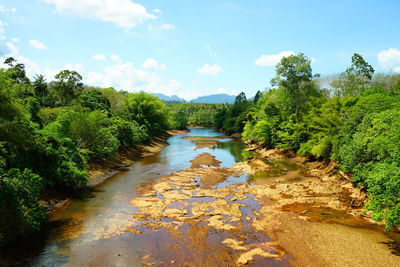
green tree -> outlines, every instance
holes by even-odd
[[[48,94],[48,86],[45,79],[43,75],[39,74],[41,75],[36,75],[34,78],[33,84],[33,88],[36,96],[42,99]]]
[[[83,89],[82,77],[77,71],[64,70],[55,75],[56,81],[54,84],[55,90],[57,92],[60,101],[62,105],[66,105],[70,103],[75,97],[81,93]]]
[[[13,58],[13,57],[9,57],[5,59],[4,64],[8,65],[9,67],[7,70],[8,73],[12,79],[19,83],[29,83],[29,79],[26,77],[25,66],[25,65],[21,63],[17,63],[16,59]]]
[[[146,125],[148,128],[152,136],[158,134],[165,132],[169,127],[169,122],[170,120],[169,115],[168,108],[165,103],[157,98],[157,97],[147,93],[139,92],[140,93],[129,94],[127,98],[127,115],[129,119],[137,122],[141,125]]]
[[[367,88],[371,81],[374,73],[374,70],[372,66],[368,64],[360,54],[355,53],[352,57],[352,64],[348,69],[340,75],[339,79],[332,82],[333,87],[337,88],[339,91],[339,95],[348,96],[356,96],[360,94]]]
[[[103,110],[109,112],[111,108],[111,104],[107,97],[106,97],[99,91],[94,89],[90,89],[83,92],[77,99],[77,103],[84,107],[86,107],[93,111],[96,110]]]
[[[254,97],[254,103],[256,104],[261,96],[262,96],[262,92],[258,90],[255,96]]]
[[[271,84],[278,87],[284,95],[288,104],[287,108],[290,113],[295,113],[297,118],[299,117],[310,97],[318,95],[318,90],[313,82],[314,78],[319,77],[319,75],[313,75],[311,65],[311,59],[307,57],[302,53],[282,58],[281,62],[276,67],[276,76],[271,80]]]
[[[343,163],[347,170],[353,172],[353,178],[355,182],[366,185],[370,200],[367,207],[374,211],[374,218],[378,220],[386,220],[387,230],[400,224],[400,119],[400,109],[396,108],[365,116],[353,137],[351,142],[344,145],[343,149],[346,153],[343,157]]]
[[[13,241],[20,235],[28,232],[40,230],[42,225],[46,222],[47,216],[47,211],[38,203],[43,185],[42,178],[31,171],[27,169],[21,171],[17,169],[5,170],[0,167],[0,212],[1,216],[0,223],[0,245],[2,245]]]
[[[99,160],[103,160],[113,155],[118,150],[119,144],[118,140],[114,135],[111,126],[112,121],[108,117],[106,113],[100,110],[96,110],[91,112],[86,112],[84,108],[67,109],[60,113],[56,121],[46,126],[46,128],[55,127],[62,137],[67,137],[73,140],[78,148],[89,155],[91,159]]]

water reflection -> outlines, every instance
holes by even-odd
[[[243,152],[244,144],[240,141],[229,138],[219,139],[216,146],[212,148],[208,147],[196,149],[196,143],[182,137],[189,136],[216,137],[224,135],[212,129],[190,129],[189,133],[172,137],[168,139],[169,146],[165,147],[161,152],[154,156],[148,157],[132,165],[130,170],[119,173],[91,191],[87,192],[71,203],[68,207],[54,215],[50,220],[49,227],[49,233],[43,246],[38,248],[40,251],[33,259],[25,258],[28,266],[60,266],[65,264],[70,266],[83,265],[118,266],[119,264],[133,266],[142,261],[147,251],[165,251],[168,255],[168,248],[165,244],[178,245],[177,239],[181,238],[175,233],[169,233],[162,231],[147,234],[144,241],[142,236],[137,236],[133,233],[127,233],[127,229],[136,225],[133,215],[137,210],[128,202],[137,195],[136,189],[165,175],[190,167],[190,161],[202,153],[208,153],[216,157],[221,163],[221,167],[229,167],[236,162],[246,159],[251,153]],[[194,227],[188,227],[187,231],[194,231],[203,229],[201,225]],[[184,252],[185,245],[190,245],[190,243],[180,245]],[[208,239],[207,234],[203,231],[204,236],[200,237]],[[248,177],[241,177],[239,181],[244,181]]]

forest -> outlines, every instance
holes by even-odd
[[[42,75],[37,75],[31,81],[26,75],[24,65],[11,58],[7,58],[5,62],[9,67],[0,70],[0,215],[0,245],[10,243],[20,236],[40,230],[47,220],[48,212],[39,202],[44,191],[51,190],[72,193],[85,187],[87,182],[88,166],[91,162],[101,162],[114,156],[119,151],[140,144],[149,143],[154,136],[162,134],[169,128],[186,128],[185,118],[181,121],[178,113],[170,109],[156,97],[143,92],[138,93],[118,92],[112,88],[92,88],[84,85],[80,74],[75,71],[64,70],[55,75],[55,81],[47,82]]]
[[[373,219],[385,222],[387,230],[400,225],[400,75],[390,74],[375,74],[374,68],[357,53],[352,56],[350,66],[341,74],[323,79],[312,71],[310,58],[301,53],[283,58],[276,68],[276,76],[271,80],[272,88],[264,92],[258,92],[253,100],[247,100],[244,93],[237,95],[234,105],[195,106],[187,104],[183,106],[191,124],[217,127],[228,134],[241,132],[245,141],[262,144],[265,148],[282,148],[307,156],[310,160],[333,161],[339,163],[341,170],[351,175],[355,186],[366,188],[369,200],[365,208],[373,212]],[[211,114],[215,118],[213,123],[207,118]]]
[[[80,74],[75,71],[64,70],[57,74],[54,81],[47,82],[41,74],[31,80],[26,75],[24,65],[8,57],[5,62],[9,67],[0,70],[0,215],[0,245],[7,244],[26,234],[40,230],[47,220],[48,212],[40,203],[41,196],[45,190],[53,189],[74,192],[86,186],[89,164],[110,159],[123,149],[150,142],[153,137],[164,133],[169,129],[184,129],[188,126],[215,127],[228,134],[242,133],[243,139],[249,142],[258,143],[268,148],[282,148],[307,156],[312,160],[333,161],[339,163],[342,170],[351,175],[355,184],[366,188],[369,198],[366,209],[373,211],[373,219],[380,221],[385,220],[387,230],[400,224],[400,75],[388,74],[375,74],[373,68],[358,54],[354,54],[348,68],[341,74],[323,79],[312,71],[310,58],[300,53],[283,58],[276,68],[276,76],[271,80],[272,88],[256,94],[254,98],[248,100],[243,92],[238,95],[234,104],[211,104],[191,103],[168,106],[156,97],[143,92],[131,93],[110,88],[96,88],[84,85]]]

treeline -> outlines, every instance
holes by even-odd
[[[400,75],[376,75],[373,68],[358,54],[354,54],[351,65],[343,73],[331,79],[330,83],[322,83],[318,75],[312,74],[311,59],[300,53],[282,59],[276,67],[276,77],[272,79],[273,89],[257,95],[254,101],[246,101],[242,94],[238,96],[234,105],[219,110],[215,120],[217,126],[231,132],[243,130],[243,138],[249,141],[262,143],[265,147],[272,148],[278,147],[291,150],[318,160],[331,160],[340,163],[343,171],[351,173],[353,180],[357,185],[366,187],[369,198],[366,208],[373,211],[373,218],[378,221],[385,220],[387,229],[400,225]]]
[[[261,95],[261,92],[258,92],[253,100],[247,100],[245,93],[240,93],[236,98],[234,104],[220,104],[198,103],[188,103],[176,105],[170,107],[175,111],[177,118],[173,121],[179,122],[183,125],[209,127],[214,127],[229,134],[242,132],[249,111],[253,106],[255,101],[257,101]]]
[[[169,128],[183,128],[187,125],[180,120],[179,114],[169,109],[164,103],[154,96],[142,92],[138,93],[118,92],[111,88],[102,89],[85,86],[79,73],[74,71],[64,70],[57,74],[53,82],[46,82],[42,75],[35,76],[32,81],[26,76],[24,65],[17,62],[12,58],[8,58],[5,62],[9,67],[0,70],[0,238],[0,246],[13,241],[19,236],[39,230],[47,219],[47,211],[39,202],[44,189],[52,189],[72,192],[87,185],[87,165],[92,161],[102,161],[113,157],[119,150],[148,142],[156,135],[162,134]]]
[[[180,122],[180,124],[185,126],[187,125],[194,126],[213,127],[217,127],[215,119],[219,110],[225,108],[229,104],[218,104],[196,103],[186,103],[184,104],[180,104],[170,107],[178,114],[176,121]]]

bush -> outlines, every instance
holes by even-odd
[[[77,189],[86,186],[87,180],[86,162],[83,156],[71,139],[60,135],[60,131],[61,125],[55,121],[54,123],[50,124],[41,131],[44,137],[45,143],[43,153],[41,153],[40,160],[41,167],[39,173],[44,177],[49,177],[46,180],[49,185],[61,186],[68,189]]]
[[[111,129],[114,135],[118,140],[121,146],[126,148],[135,145],[137,145],[150,140],[150,137],[147,128],[143,126],[141,128],[137,122],[133,121],[132,122],[124,120],[120,118],[112,118],[112,124]]]
[[[33,231],[37,231],[41,229],[42,224],[46,222],[47,216],[47,211],[38,203],[43,184],[42,178],[28,169],[21,171],[17,169],[11,169],[7,171],[0,168],[0,212],[1,216],[0,225],[0,244],[4,244],[13,241],[17,236]]]
[[[171,111],[171,118],[172,116],[170,128],[173,129],[183,130],[187,128],[188,122],[188,120],[186,114],[184,113],[185,112],[181,110],[177,112],[173,111]]]
[[[60,114],[55,123],[59,123],[61,127],[54,127],[60,132],[60,136],[67,137],[74,141],[78,148],[85,152],[87,152],[89,157],[96,160],[103,160],[113,155],[118,149],[119,143],[116,137],[115,137],[111,128],[111,119],[103,112],[98,110],[90,112],[86,112],[84,109],[78,108],[76,109],[66,110]],[[53,127],[50,123],[49,127]]]
[[[169,123],[170,121],[168,108],[165,103],[160,100],[156,97],[152,95],[143,92],[139,92],[141,93],[129,94],[127,98],[127,114],[128,120],[132,121],[136,121],[140,125],[145,125],[148,129],[151,136],[163,133],[169,128]]]
[[[367,207],[374,211],[376,219],[385,220],[388,228],[398,225],[400,216],[399,208],[400,203],[400,109],[392,109],[375,114],[367,115],[359,126],[357,131],[350,142],[342,147],[341,151],[343,162],[343,168],[354,173],[353,180],[358,183],[367,186],[369,195],[371,200]]]
[[[58,132],[60,127],[53,127],[50,125],[57,126],[57,123],[51,124],[40,131],[35,128],[27,121],[15,121],[13,122],[5,122],[0,125],[0,138],[1,142],[0,157],[3,167],[8,169],[13,168],[23,169],[28,168],[32,170],[43,178],[46,185],[55,185],[70,188],[77,188],[86,185],[86,173],[84,160],[76,147],[71,140],[60,136]]]
[[[93,111],[96,110],[101,110],[109,112],[111,108],[111,104],[108,98],[104,96],[103,95],[100,91],[94,89],[90,89],[90,90],[85,91],[78,97],[76,102],[82,107],[86,107]]]
[[[57,117],[62,110],[62,108],[58,107],[56,108],[42,108],[39,112],[39,116],[41,121],[44,126],[56,120],[57,118]]]

